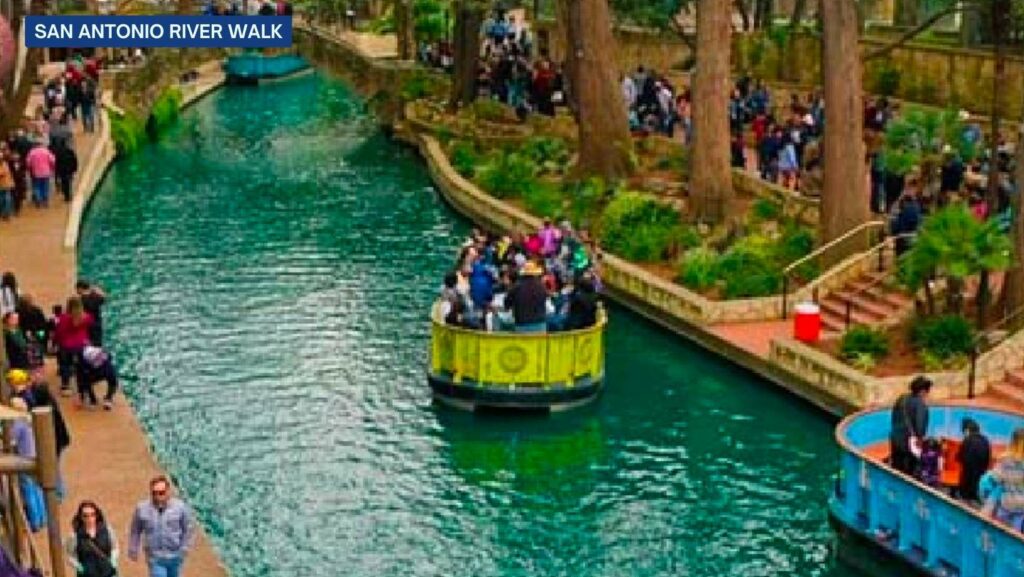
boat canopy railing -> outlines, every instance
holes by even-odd
[[[847,525],[868,535],[879,544],[923,567],[954,569],[958,575],[1019,575],[1018,568],[1024,566],[1024,539],[1019,533],[983,515],[975,508],[890,467],[879,458],[878,446],[887,447],[891,423],[891,409],[872,409],[848,417],[837,427],[836,438],[841,448],[841,469],[833,501],[833,511]],[[1024,414],[981,407],[937,403],[929,408],[929,435],[935,437],[960,438],[962,420],[968,417],[975,420],[994,445],[1004,445],[1014,429],[1024,425]]]
[[[596,324],[585,329],[542,333],[488,332],[445,324],[440,314],[440,303],[436,303],[432,310],[431,374],[449,376],[453,382],[471,381],[484,386],[529,387],[571,387],[581,379],[588,377],[598,379],[604,376],[604,331],[608,319],[603,308],[599,309]]]

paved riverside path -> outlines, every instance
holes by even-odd
[[[149,449],[148,440],[125,397],[119,393],[113,411],[76,409],[69,398],[60,398],[61,407],[71,433],[72,441],[62,458],[61,466],[68,492],[61,509],[61,534],[65,536],[70,532],[70,521],[80,500],[90,499],[98,503],[120,542],[121,558],[119,576],[124,577],[143,577],[148,574],[144,561],[132,562],[127,559],[128,529],[135,504],[141,499],[148,498],[148,481],[163,472]],[[21,291],[32,295],[48,315],[53,304],[62,303],[72,294],[77,266],[75,250],[64,248],[65,230],[70,212],[62,197],[51,195],[50,208],[37,210],[27,201],[19,217],[0,224],[0,269],[16,273]],[[201,529],[194,548],[186,561],[183,573],[184,577],[226,577],[227,572]],[[186,101],[214,88],[224,80],[218,66],[202,66],[199,81],[182,88]],[[81,122],[75,122],[74,145],[82,166],[98,140],[99,129],[93,134],[81,133]],[[55,394],[60,387],[53,360],[49,358],[47,368],[48,381]],[[41,556],[49,563],[44,530],[34,540]],[[37,89],[26,110],[33,111],[41,102],[42,96]],[[76,186],[75,196],[92,193]],[[96,391],[101,394],[105,385],[99,384]],[[73,571],[69,566],[66,575],[73,576]]]

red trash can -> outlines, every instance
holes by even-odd
[[[805,343],[815,343],[819,341],[821,332],[821,313],[820,308],[817,304],[810,302],[797,304],[794,308],[794,338]]]

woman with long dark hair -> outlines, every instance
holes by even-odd
[[[82,501],[79,506],[77,512],[72,521],[73,533],[65,540],[65,549],[69,562],[74,568],[78,577],[113,577],[117,575],[118,545],[114,532],[110,530],[106,523],[101,509],[93,501]]]

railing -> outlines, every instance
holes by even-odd
[[[889,274],[879,276],[866,285],[859,287],[857,293],[843,297],[844,307],[844,330],[850,329],[854,297],[867,293],[892,279],[897,269],[896,262],[898,257],[897,250],[897,243],[903,239],[913,239],[917,233],[903,233],[898,235],[884,237],[881,241],[870,250],[877,252],[877,272],[881,273],[887,271],[885,255],[887,251],[892,250],[892,266],[889,270]]]
[[[879,243],[884,243],[884,236],[887,224],[883,221],[871,221],[862,224],[852,229],[840,237],[822,246],[805,256],[800,258],[789,265],[783,270],[782,281],[782,319],[788,318],[788,309],[789,291],[796,272],[807,265],[812,264],[817,264],[824,270],[834,265],[844,258],[853,254],[862,252]],[[816,292],[813,299],[817,300]]]
[[[603,309],[599,311],[598,322],[593,326],[582,330],[541,333],[488,332],[447,325],[441,319],[436,306],[432,318],[431,371],[434,375],[451,375],[453,382],[471,381],[484,386],[509,387],[531,387],[571,386],[582,377],[601,378],[604,371],[604,346],[603,335],[607,320]]]
[[[975,394],[977,363],[980,355],[995,347],[999,343],[992,337],[997,333],[1008,329],[1011,333],[1020,327],[1019,323],[1024,320],[1024,306],[1021,306],[1003,317],[992,326],[975,336],[971,347],[968,380],[968,398],[973,399]]]
[[[891,422],[890,410],[886,408],[860,412],[845,419],[837,428],[836,439],[841,449],[840,476],[830,503],[831,512],[844,526],[868,539],[872,546],[885,549],[930,575],[948,574],[969,577],[1008,577],[1021,575],[1020,559],[1024,559],[1024,540],[1019,532],[992,519],[974,508],[885,465],[875,447],[888,445]],[[960,439],[962,419],[970,417],[975,420],[994,445],[1006,445],[1014,429],[1024,421],[1024,415],[994,409],[938,403],[929,407],[930,437]]]

